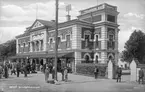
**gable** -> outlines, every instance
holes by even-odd
[[[33,29],[44,26],[43,24],[38,21],[36,21],[34,25],[32,26],[32,30]]]

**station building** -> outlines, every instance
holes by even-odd
[[[61,59],[66,60],[69,67],[71,67],[72,71],[75,72],[76,65],[79,63],[89,63],[102,64],[106,64],[110,60],[115,61],[117,64],[118,60],[118,36],[119,30],[118,28],[119,26],[117,22],[117,17],[119,13],[116,6],[109,5],[109,4],[104,3],[97,6],[91,7],[80,11],[80,15],[76,19],[70,20],[70,16],[67,16],[67,21],[58,24],[58,56],[60,60],[60,61],[57,63],[61,65]],[[15,57],[23,62],[27,59],[38,64],[43,64],[46,62],[54,62],[54,58],[55,36],[55,21],[50,21],[38,19],[36,19],[32,25],[29,26],[23,34],[16,36],[16,49],[17,54]]]

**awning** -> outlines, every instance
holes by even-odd
[[[55,56],[55,54],[53,53],[49,54],[38,54],[32,55],[28,58],[54,58]],[[70,53],[58,53],[58,57],[61,58],[59,57],[69,58],[73,58],[74,56],[72,52]]]
[[[51,53],[47,54],[38,54],[24,55],[18,55],[10,57],[8,58],[13,59],[18,59],[31,58],[54,58],[55,56],[55,54],[53,53],[49,54]],[[74,56],[73,52],[68,52],[70,53],[58,53],[58,57],[61,58],[59,57],[66,58],[74,58]]]

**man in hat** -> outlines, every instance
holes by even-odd
[[[142,80],[142,85],[144,81],[144,73],[142,67],[139,71],[139,81],[138,79],[139,85],[141,80]]]
[[[96,65],[94,71],[95,79],[97,79],[99,73],[99,69],[97,67]]]
[[[118,67],[117,70],[117,83],[118,81],[121,82],[122,71],[121,67]]]

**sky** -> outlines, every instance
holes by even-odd
[[[15,38],[15,36],[16,36],[23,33],[27,27],[31,26],[36,19],[36,16],[38,19],[49,20],[54,20],[55,18],[55,0],[0,0],[0,43],[3,43],[7,41],[8,40]],[[71,4],[72,8],[71,13],[70,11],[71,17],[71,19],[75,19],[79,14],[79,11],[90,7],[98,5],[98,4],[107,3],[117,7],[118,12],[120,12],[118,16],[118,22],[120,31],[119,34],[119,51],[125,50],[124,49],[124,45],[125,43],[129,38],[131,34],[134,30],[143,30],[141,31],[145,32],[145,0],[59,0],[59,22],[61,22],[66,21],[66,17],[65,17],[67,13],[66,14],[65,7],[66,5]],[[37,10],[37,14],[36,12]]]

